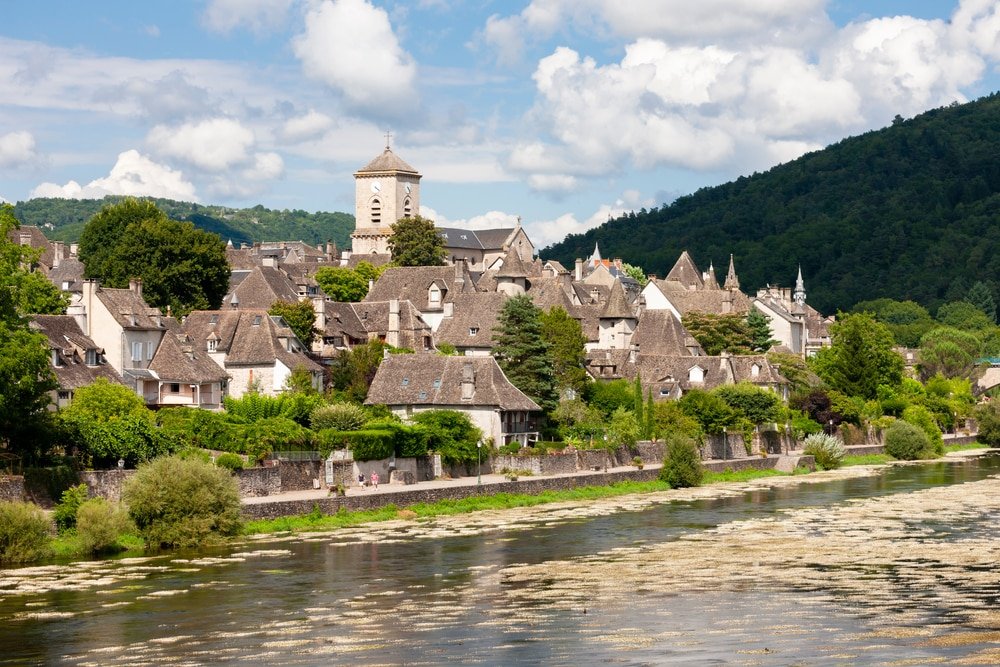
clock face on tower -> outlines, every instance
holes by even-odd
[[[381,185],[379,181],[373,181],[370,186],[373,193],[377,194],[379,193],[381,189]]]

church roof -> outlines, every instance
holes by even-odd
[[[419,175],[415,169],[400,158],[387,146],[382,153],[369,162],[368,164],[356,172],[356,174],[379,172],[403,172],[415,175]]]

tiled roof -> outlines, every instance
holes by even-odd
[[[437,227],[436,230],[438,234],[443,240],[445,247],[452,248],[473,249],[482,250],[483,246],[478,236],[476,231],[458,228]]]
[[[162,381],[197,384],[223,381],[228,377],[224,370],[215,363],[202,349],[198,349],[193,340],[187,334],[170,332],[164,336],[148,368],[156,373]]]
[[[354,253],[347,259],[347,268],[356,268],[360,262],[366,262],[375,267],[383,266],[391,262],[391,254],[385,253],[372,253],[364,254]]]
[[[295,284],[282,270],[272,267],[254,266],[250,273],[245,276],[223,300],[223,305],[227,307],[237,307],[241,309],[268,309],[277,301],[298,302],[298,294]]]
[[[119,289],[98,287],[95,294],[109,312],[124,329],[136,330],[151,329],[159,330],[165,328],[161,311],[155,308],[150,307],[138,293],[130,289]]]
[[[480,348],[492,348],[492,340],[493,330],[497,325],[499,314],[506,300],[506,294],[494,292],[476,292],[457,295],[454,300],[453,316],[444,318],[438,327],[436,334],[437,341],[449,343],[459,348],[475,347]]]
[[[491,407],[503,410],[540,411],[538,405],[510,383],[492,356],[445,356],[433,354],[413,355],[391,355],[381,363],[369,390],[366,404],[385,404],[390,406],[413,405],[425,405],[445,408],[478,407]],[[474,389],[470,399],[462,400],[462,382],[467,368],[471,370]]]
[[[516,249],[512,247],[508,250],[503,259],[502,265],[496,274],[496,278],[525,278],[529,277],[529,272],[522,261]]]
[[[187,316],[181,328],[189,337],[195,351],[207,351],[207,341],[212,333],[218,338],[216,352],[225,353],[225,364],[230,365],[270,365],[279,359],[291,368],[301,364],[312,370],[321,370],[320,366],[303,353],[289,352],[282,345],[278,337],[293,335],[286,327],[279,327],[275,320],[263,310],[223,310],[219,311],[194,311]]]
[[[399,301],[399,347],[410,348],[416,350],[422,349],[424,345],[423,338],[431,334],[431,327],[421,318],[420,314],[410,301]],[[349,304],[356,315],[356,321],[362,326],[366,333],[362,339],[368,338],[368,334],[378,337],[387,336],[389,329],[390,301],[372,302],[367,301]]]
[[[65,315],[37,315],[32,318],[31,328],[42,333],[47,337],[50,349],[55,350],[60,364],[52,368],[61,389],[72,390],[92,384],[95,380],[101,377],[118,384],[124,383],[121,377],[108,363],[100,363],[90,366],[86,365],[86,351],[94,350],[94,359],[99,361],[103,353],[94,342],[82,332],[74,317]]]
[[[517,228],[495,228],[491,229],[477,230],[476,233],[484,250],[500,250],[509,239]]]
[[[676,282],[656,281],[656,285],[683,316],[690,312],[696,312],[714,314],[723,314],[727,312],[726,302],[731,300],[728,312],[736,314],[744,314],[748,313],[752,303],[749,297],[738,290],[689,290],[678,288]]]
[[[666,277],[666,281],[674,281],[682,284],[686,289],[702,289],[704,286],[701,275],[688,252],[684,250],[673,267]]]
[[[356,174],[376,172],[403,172],[416,175],[418,173],[415,169],[400,158],[387,146],[382,153],[374,158],[366,165],[357,171]]]
[[[48,274],[49,280],[58,287],[62,288],[63,283],[69,283],[69,291],[77,292],[81,290],[81,284],[84,277],[84,264],[75,257],[69,257],[62,260],[58,267],[51,269]]]
[[[628,304],[621,281],[615,281],[610,288],[610,292],[607,303],[601,313],[600,318],[617,320],[624,319],[635,319],[635,313]]]
[[[391,299],[407,300],[411,302],[422,312],[429,310],[428,297],[428,290],[433,283],[447,287],[440,303],[451,301],[457,293],[475,291],[475,286],[463,262],[455,266],[429,267],[393,267],[386,269],[376,281],[363,301],[387,301]],[[464,279],[461,284],[456,283],[456,271],[461,272]]]
[[[645,310],[641,313],[631,340],[632,344],[637,345],[640,353],[659,355],[684,356],[690,354],[689,345],[699,347],[695,340],[669,309],[661,310]]]

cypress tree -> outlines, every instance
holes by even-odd
[[[643,403],[643,399],[641,379],[641,375],[637,373],[634,383],[633,392],[634,407],[633,410],[637,424],[639,425],[641,432],[644,428]]]
[[[549,345],[542,335],[541,312],[526,295],[520,295],[506,300],[498,319],[498,324],[493,334],[494,347],[493,355],[511,383],[532,399],[547,413],[555,409],[558,402],[554,366]]]

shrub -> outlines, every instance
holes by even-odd
[[[241,398],[225,397],[224,404],[227,414],[244,418],[248,424],[264,419],[281,416],[284,405],[284,395],[276,397],[268,396],[252,392],[244,394]]]
[[[325,429],[316,434],[320,449],[324,457],[336,449],[351,449],[354,460],[359,461],[379,460],[391,457],[394,452],[395,436],[392,431],[385,429],[378,429],[351,431],[338,431],[331,429]]]
[[[140,466],[137,472],[126,484],[123,497],[129,508],[129,513],[147,544],[152,547],[192,546],[212,539],[218,535],[235,535],[240,529],[240,501],[236,481],[229,472],[211,464],[169,456]]]
[[[683,395],[678,403],[684,413],[698,421],[704,433],[713,434],[722,433],[727,427],[732,425],[736,422],[737,414],[726,402],[716,395],[702,390],[694,389]]]
[[[258,464],[274,451],[279,450],[300,449],[312,444],[312,433],[308,430],[289,418],[279,416],[261,419],[250,424],[246,428],[246,438],[244,451],[253,463]]]
[[[943,437],[941,431],[938,427],[931,412],[925,407],[920,405],[910,405],[902,412],[902,420],[918,427],[927,435],[930,446],[930,451],[939,456],[944,454],[944,448]]]
[[[666,482],[672,488],[684,488],[700,485],[704,474],[699,451],[694,440],[689,437],[678,434],[672,434],[666,437],[666,456],[659,475],[660,480]]]
[[[778,421],[781,408],[781,400],[776,392],[763,389],[744,381],[735,385],[726,385],[719,387],[711,392],[721,399],[741,416],[747,419],[753,424],[772,423]]]
[[[337,403],[330,405],[321,406],[312,411],[310,418],[311,427],[315,430],[331,429],[339,431],[349,431],[360,430],[369,418],[367,411],[361,406],[349,403]]]
[[[839,468],[846,453],[843,444],[839,439],[824,433],[816,433],[808,436],[804,442],[804,454],[813,456],[818,467],[823,470],[830,470]]]
[[[245,468],[245,460],[240,456],[233,453],[223,453],[216,458],[215,465],[233,472],[241,470]]]
[[[118,503],[112,503],[102,498],[94,498],[84,502],[79,506],[76,518],[77,534],[81,550],[86,553],[91,554],[107,553],[121,550],[118,544],[118,539],[120,535],[128,530],[131,526],[127,511]]]
[[[49,541],[52,524],[41,509],[34,504],[21,502],[0,501],[0,563],[8,564],[29,562],[43,558],[49,553]]]
[[[607,443],[611,448],[624,447],[630,447],[634,446],[639,436],[640,427],[633,413],[624,408],[617,408],[612,415],[607,430]]]
[[[460,412],[449,410],[429,410],[414,414],[413,421],[423,426],[428,434],[428,448],[438,452],[445,464],[468,463],[476,462],[480,453],[476,445],[483,437],[481,430],[474,425],[468,416]]]
[[[406,425],[399,421],[392,419],[379,419],[365,424],[365,430],[386,430],[392,432],[394,437],[393,447],[396,457],[418,457],[425,456],[428,451],[428,431],[420,425]]]
[[[791,424],[796,438],[800,439],[816,433],[821,433],[823,427],[814,420],[803,414],[792,416]]]
[[[974,415],[979,425],[977,441],[992,447],[1000,446],[1000,402],[991,402],[980,406],[975,410]]]
[[[887,430],[885,436],[885,452],[896,459],[905,460],[915,460],[924,455],[931,448],[927,436],[922,429],[905,421],[897,420]]]
[[[81,484],[71,487],[63,492],[59,503],[55,506],[53,516],[59,531],[63,531],[72,528],[76,525],[77,511],[80,506],[88,499],[88,488],[86,484]]]

